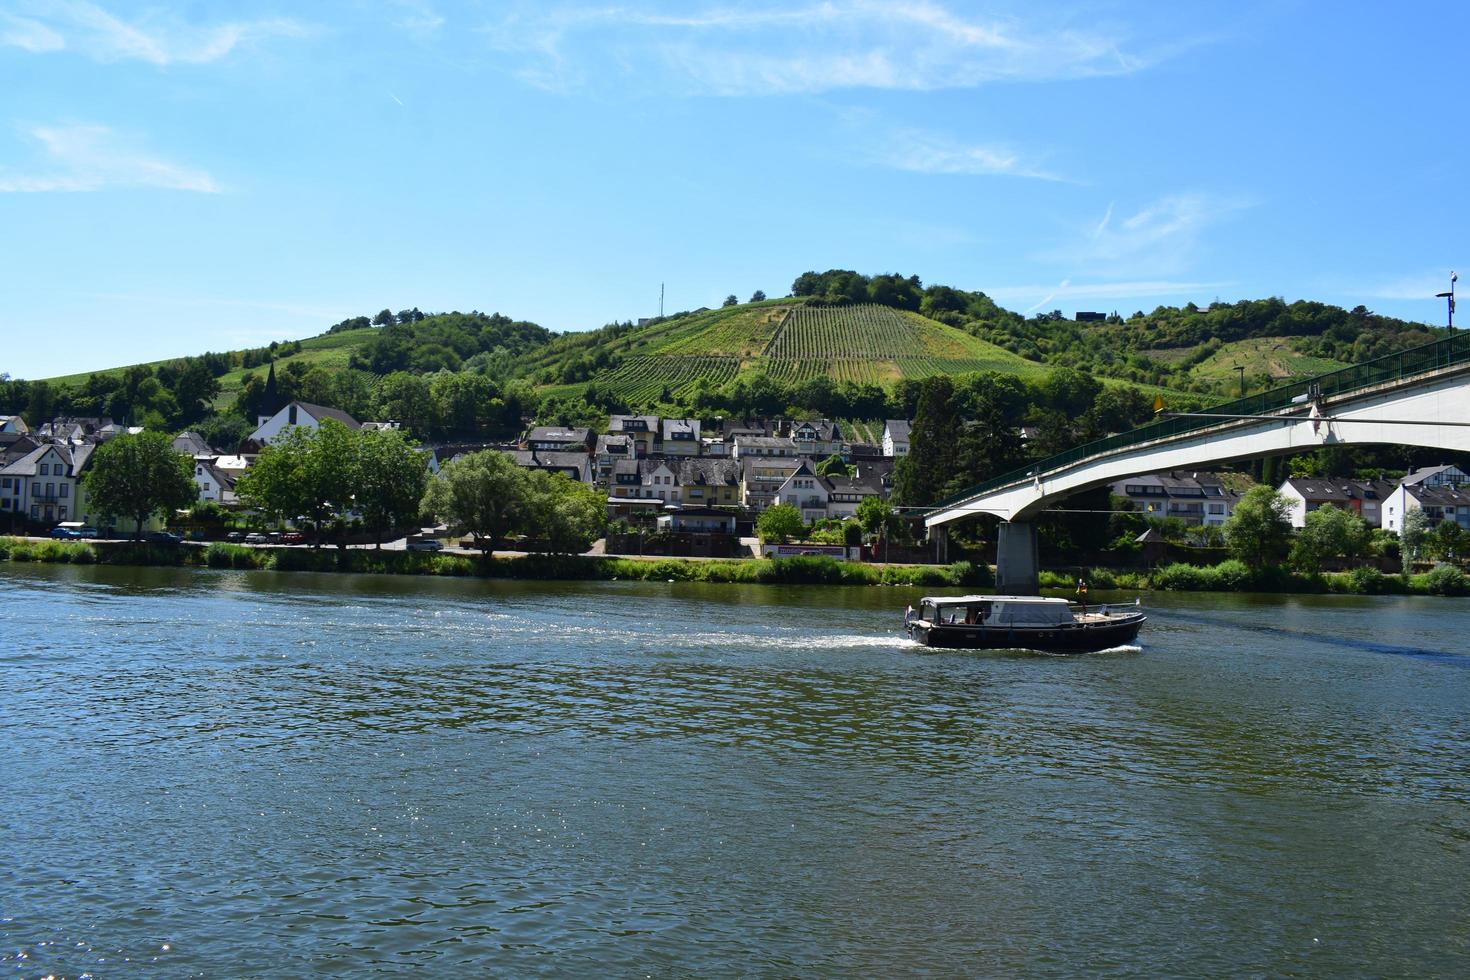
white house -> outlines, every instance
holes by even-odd
[[[842,433],[837,423],[824,419],[813,421],[792,422],[789,438],[796,448],[797,454],[815,457],[823,457],[841,453],[843,446]]]
[[[1408,485],[1420,485],[1432,487],[1459,486],[1470,482],[1470,477],[1453,464],[1443,464],[1425,468],[1413,472],[1404,477],[1401,483]]]
[[[1470,528],[1470,491],[1462,491],[1446,486],[1429,486],[1401,483],[1388,498],[1384,506],[1382,527],[1398,534],[1402,532],[1402,523],[1407,510],[1422,509],[1431,528],[1445,520],[1454,520],[1463,528]]]
[[[1385,518],[1384,503],[1395,492],[1393,484],[1383,481],[1360,481],[1335,478],[1294,477],[1284,481],[1277,491],[1291,503],[1291,522],[1295,528],[1304,528],[1306,514],[1328,504],[1361,517],[1371,527],[1381,527]]]
[[[669,456],[698,456],[702,448],[701,439],[701,422],[697,419],[684,419],[664,418],[661,423],[661,438],[660,443],[662,454]]]
[[[359,429],[361,424],[349,414],[337,409],[297,401],[293,401],[271,416],[258,418],[258,428],[246,440],[259,447],[270,444],[289,428],[299,425],[314,430],[326,419],[333,419],[345,425],[350,429]]]
[[[788,438],[747,435],[742,434],[735,436],[733,458],[740,459],[755,457],[774,457],[795,458],[801,453],[794,442]]]
[[[911,423],[905,420],[886,420],[882,438],[882,449],[884,457],[899,458],[908,455],[910,445]]]
[[[80,520],[81,508],[79,487],[81,473],[94,447],[90,445],[74,446],[47,444],[38,447],[0,470],[0,516],[19,515],[38,522],[52,523]]]
[[[776,503],[796,507],[807,522],[828,517],[828,505],[831,492],[826,482],[803,460],[776,492]]]

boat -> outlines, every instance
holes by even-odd
[[[1111,611],[1107,605],[1090,611],[1084,604],[1077,610],[1066,599],[1031,596],[973,595],[954,597],[923,597],[917,612],[911,606],[905,617],[908,634],[916,641],[930,647],[969,649],[1019,649],[1071,653],[1094,652],[1133,643],[1147,618],[1136,606],[1123,608],[1127,611]]]

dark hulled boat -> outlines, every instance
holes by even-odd
[[[1133,643],[1147,617],[1135,608],[1125,612],[1074,610],[1066,599],[1029,596],[974,595],[948,598],[924,597],[917,612],[906,618],[906,628],[913,640],[931,647],[966,649],[1028,649],[1049,652],[1078,653],[1102,650]]]

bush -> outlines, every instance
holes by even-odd
[[[204,564],[212,568],[252,569],[269,562],[270,553],[225,542],[214,542],[205,549],[203,555]]]
[[[1353,569],[1347,577],[1351,587],[1351,592],[1356,594],[1373,595],[1385,594],[1390,591],[1390,581],[1379,569],[1367,566],[1362,566]]]
[[[1461,570],[1452,566],[1440,565],[1423,575],[1415,577],[1415,585],[1421,585],[1430,595],[1449,596],[1461,596],[1470,595],[1470,581]]]
[[[1175,591],[1208,591],[1214,588],[1214,577],[1211,569],[1180,563],[1173,563],[1159,568],[1152,577],[1153,588]]]

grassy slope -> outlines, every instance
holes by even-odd
[[[1237,378],[1236,366],[1244,366],[1247,379],[1269,379],[1277,381],[1326,373],[1347,366],[1341,362],[1332,359],[1302,354],[1293,349],[1288,338],[1269,337],[1250,339],[1229,343],[1192,369],[1191,374],[1196,377],[1219,382],[1233,381]]]

